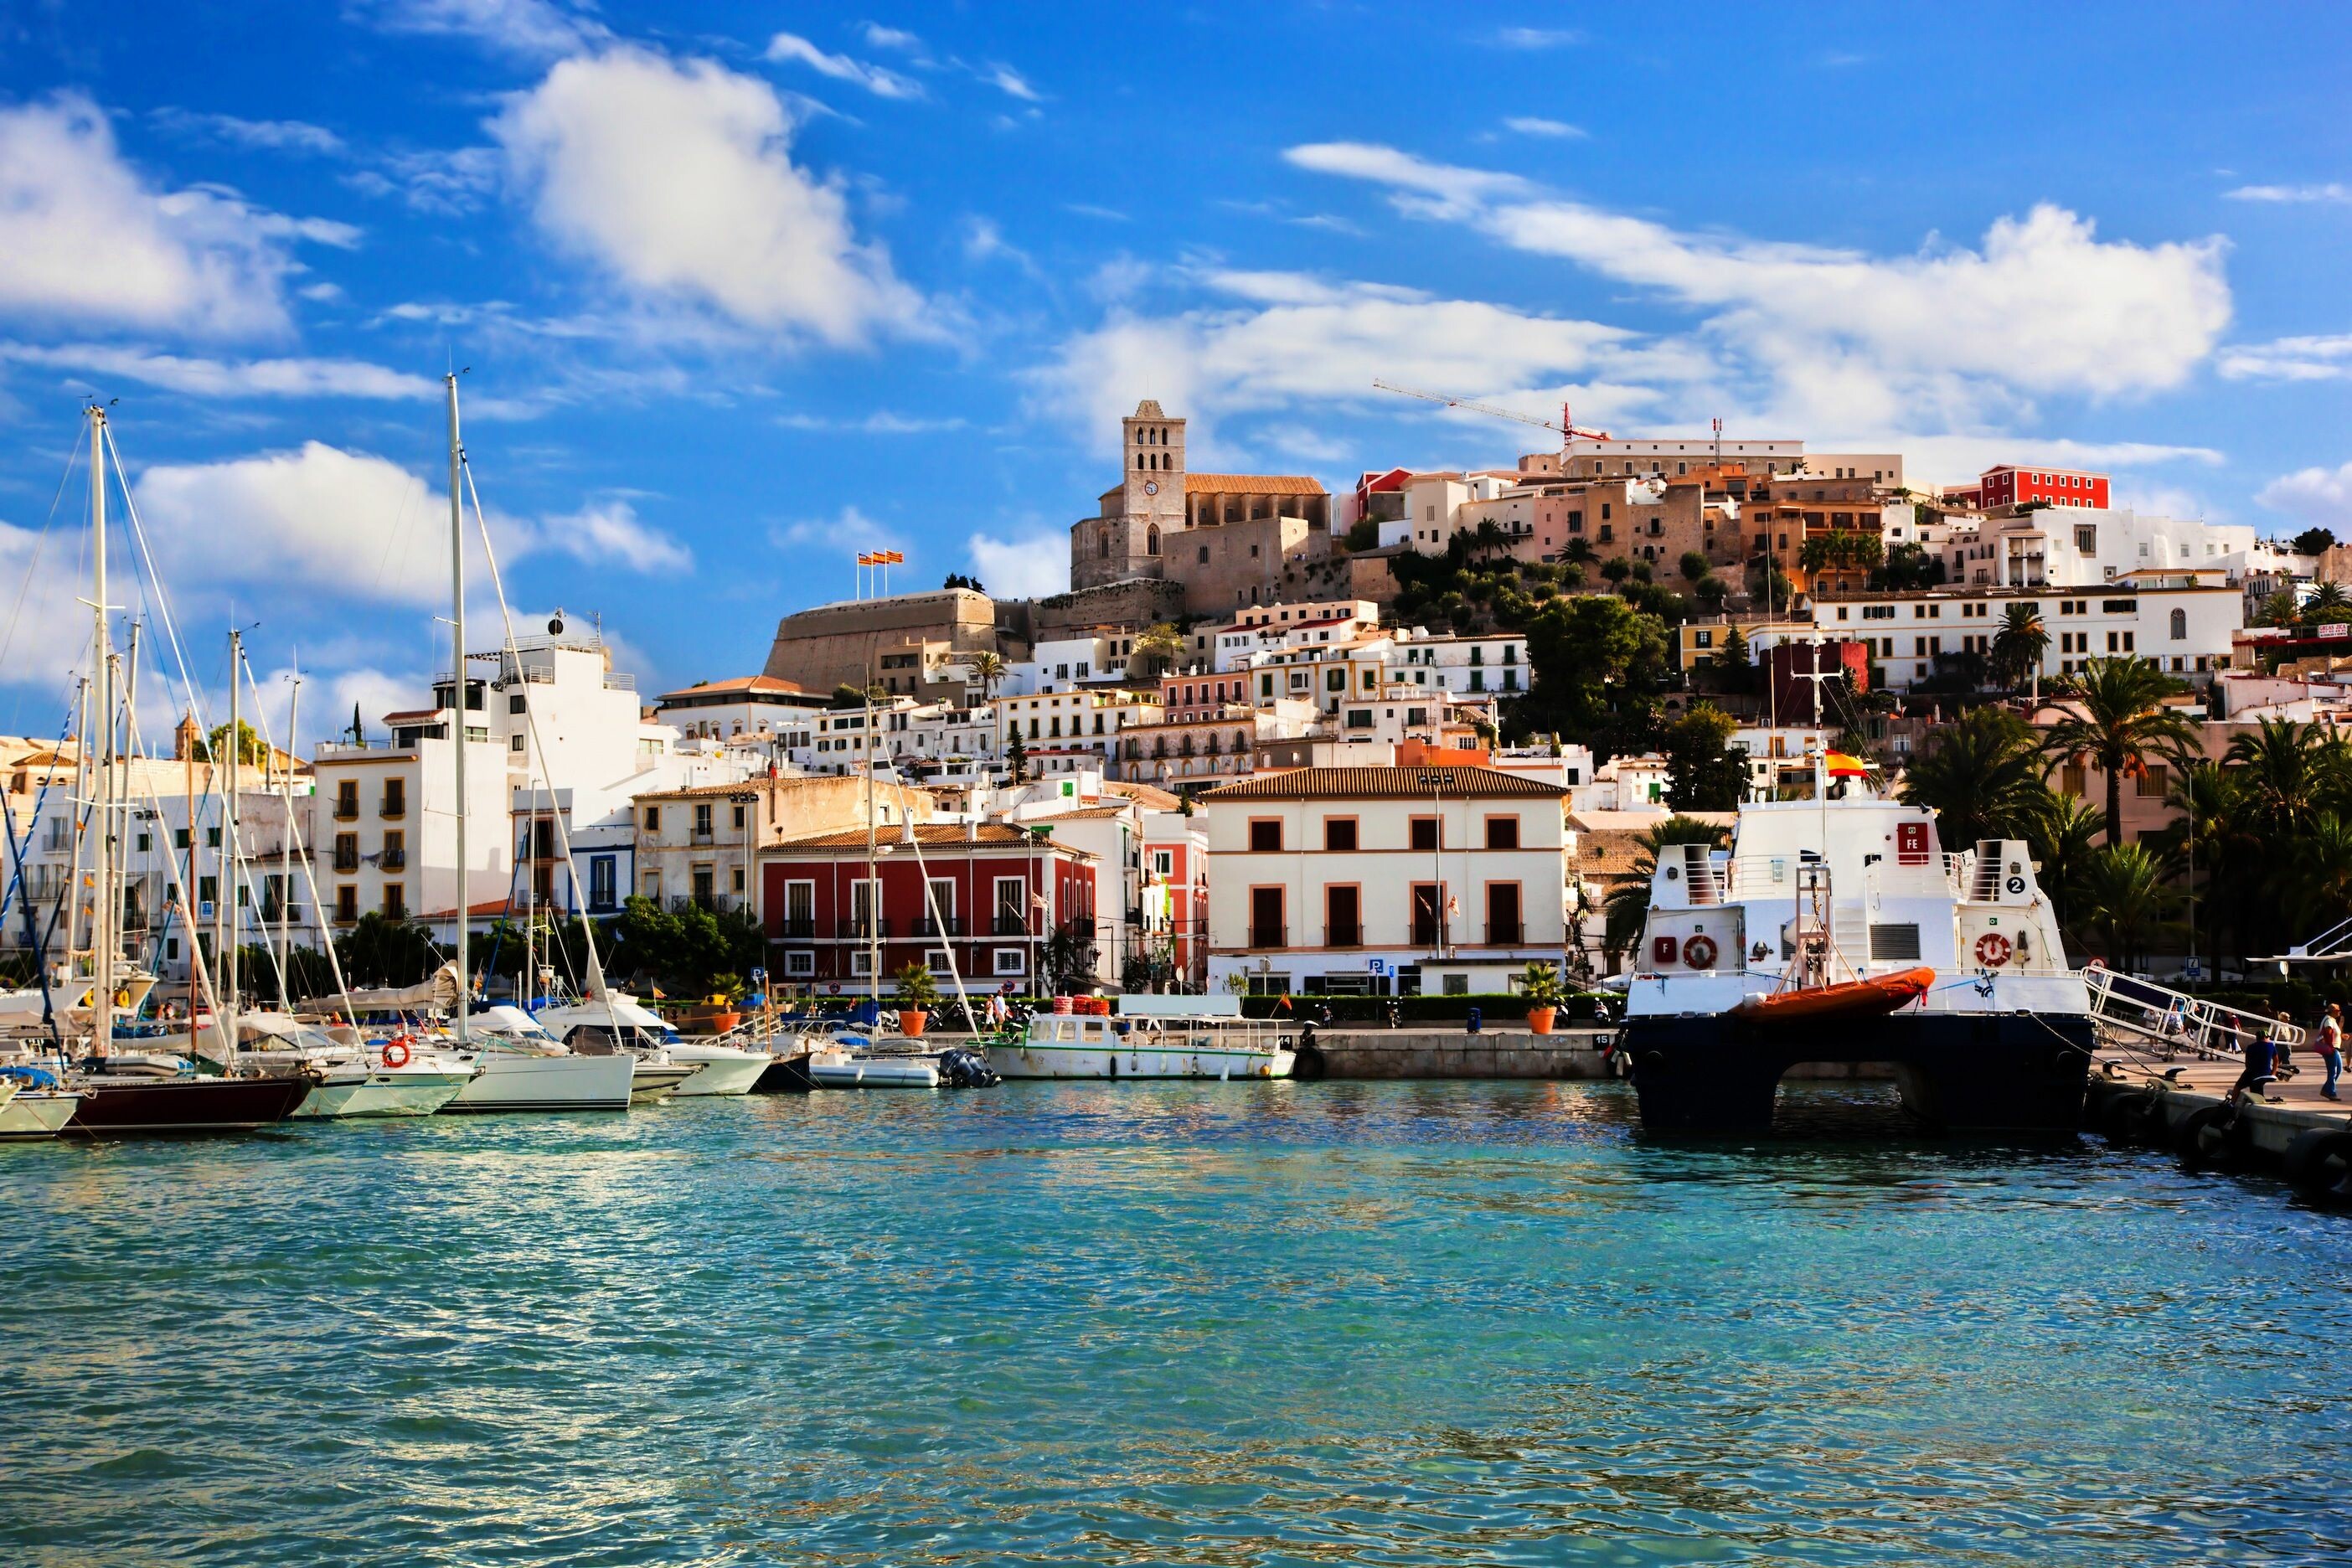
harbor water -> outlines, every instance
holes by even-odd
[[[1945,1145],[1901,1136],[1888,1089],[1791,1089],[1796,1135],[1768,1144],[1684,1147],[1643,1141],[1622,1085],[1333,1083],[1013,1085],[986,1092],[832,1094],[670,1104],[624,1114],[309,1124],[257,1138],[0,1147],[8,1410],[0,1458],[0,1562],[52,1568],[88,1564],[1920,1563],[2298,1563],[2352,1556],[2352,1227],[2265,1183],[2186,1175],[2158,1156],[2080,1145]]]

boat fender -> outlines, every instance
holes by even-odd
[[[2236,1107],[2225,1104],[2204,1106],[2193,1111],[2173,1130],[2173,1146],[2184,1170],[2193,1173],[2233,1163],[2239,1141]]]
[[[1975,946],[1975,955],[1979,963],[1989,968],[1998,968],[2006,964],[2011,955],[2012,944],[2007,937],[1997,931],[1989,931],[1979,937]]]
[[[2332,1126],[2311,1128],[2298,1134],[2290,1143],[2283,1158],[2284,1174],[2300,1197],[2315,1203],[2341,1202],[2352,1197],[2352,1130]]]
[[[1717,954],[1717,949],[1713,940],[1703,934],[1689,937],[1684,943],[1681,950],[1683,961],[1689,967],[1698,970],[1708,970],[1714,966]]]
[[[404,1038],[395,1037],[385,1044],[383,1052],[383,1061],[386,1068],[394,1069],[404,1068],[412,1059],[411,1048]]]

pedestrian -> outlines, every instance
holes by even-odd
[[[2340,1005],[2329,1004],[2318,1032],[2315,1045],[2326,1077],[2321,1091],[2322,1097],[2332,1101],[2339,1100],[2337,1086],[2341,1070],[2344,1046],[2342,1019]]]
[[[2274,1073],[2283,1080],[2296,1077],[2296,1069],[2293,1064],[2292,1045],[2294,1033],[2289,1014],[2282,1009],[2276,1016],[2275,1026],[2270,1030],[2274,1050]]]
[[[2273,1047],[2270,1031],[2266,1029],[2259,1037],[2242,1034],[2233,1026],[2231,1032],[2241,1042],[2242,1057],[2242,1072],[2225,1097],[2233,1102],[2242,1093],[2259,1090],[2261,1085],[2273,1080]]]

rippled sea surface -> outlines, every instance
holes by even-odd
[[[2017,1148],[1912,1142],[1866,1090],[1793,1095],[1797,1140],[1697,1149],[1644,1142],[1618,1085],[1017,1086],[969,1094],[873,1093],[680,1103],[620,1115],[311,1125],[261,1139],[1,1148],[0,1563],[33,1564],[928,1563],[2258,1563],[2352,1556],[2352,1219],[2306,1211],[2268,1183],[2185,1176],[2159,1158],[2085,1144]]]

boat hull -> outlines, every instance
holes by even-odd
[[[16,1141],[50,1138],[58,1135],[72,1119],[81,1098],[73,1092],[38,1089],[20,1091],[0,1108],[0,1141]]]
[[[1181,1044],[1109,1047],[1089,1044],[1066,1045],[1027,1041],[989,1047],[989,1064],[1003,1079],[1202,1079],[1222,1081],[1248,1079],[1275,1079],[1290,1078],[1297,1059],[1292,1050]]]
[[[1617,1037],[1638,1095],[1644,1130],[1664,1133],[1757,1134],[1770,1131],[1778,1082],[1799,1063],[1891,1065],[1906,1110],[1931,1130],[1943,1132],[2073,1132],[2080,1127],[2087,1071],[2097,1041],[2088,1016],[2018,1013],[1912,1012],[1889,1016],[1824,1019],[1799,1030],[1726,1015],[1629,1016]]]
[[[539,1057],[487,1053],[478,1059],[483,1070],[441,1108],[446,1112],[474,1113],[516,1111],[624,1110],[630,1105],[635,1062],[627,1055]]]
[[[814,1055],[804,1068],[814,1088],[829,1089],[938,1089],[941,1082],[936,1062],[927,1058],[908,1056],[867,1057],[844,1054],[836,1056]]]
[[[309,1094],[315,1082],[308,1074],[277,1077],[133,1079],[121,1083],[76,1082],[83,1098],[63,1131],[68,1135],[100,1137],[121,1135],[248,1131],[287,1120]]]
[[[472,1081],[473,1074],[467,1069],[378,1069],[341,1081],[331,1079],[312,1091],[295,1113],[297,1119],[354,1119],[428,1116],[441,1110]]]
[[[678,1098],[740,1096],[750,1093],[764,1076],[774,1059],[769,1054],[726,1048],[714,1048],[705,1054],[691,1047],[672,1047],[669,1051],[674,1062],[695,1067],[693,1071],[674,1091]]]

